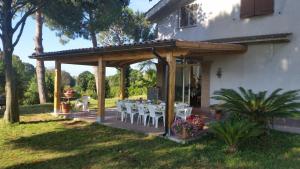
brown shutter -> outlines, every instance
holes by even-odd
[[[262,15],[273,14],[274,12],[274,0],[255,0],[255,15]]]
[[[251,17],[255,15],[255,0],[241,0],[240,15],[241,18],[246,18]]]

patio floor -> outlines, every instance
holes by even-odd
[[[116,128],[124,129],[133,131],[157,136],[162,134],[164,133],[164,129],[162,121],[160,121],[159,128],[155,128],[152,124],[145,126],[142,124],[137,124],[137,119],[135,119],[133,124],[131,124],[129,119],[128,118],[127,122],[123,122],[120,120],[120,116],[118,116],[115,108],[108,108],[110,109],[106,109],[105,120],[102,124],[108,126]],[[91,122],[96,122],[96,112],[97,111],[93,110],[89,112],[75,112],[68,114],[59,114],[59,115],[76,120],[86,121]]]

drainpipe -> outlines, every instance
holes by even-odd
[[[170,136],[170,130],[168,124],[169,117],[168,112],[169,93],[168,87],[169,85],[169,65],[167,61],[165,60],[157,53],[155,48],[152,48],[152,52],[157,58],[159,60],[163,63],[166,68],[165,73],[165,79],[166,77],[165,84],[165,100],[166,104],[165,111],[165,131],[163,135],[164,136],[165,136],[169,134]]]

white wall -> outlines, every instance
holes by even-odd
[[[202,3],[203,12],[205,16],[198,26],[189,28],[179,29],[177,21],[178,18],[177,11],[158,23],[159,27],[159,35],[161,39],[170,38],[189,40],[204,40],[255,35],[282,33],[293,32],[291,42],[287,43],[273,44],[264,44],[248,45],[248,51],[244,54],[239,55],[209,56],[205,56],[204,59],[213,61],[211,73],[211,94],[216,90],[223,88],[236,88],[241,86],[255,90],[273,90],[278,88],[282,88],[286,90],[295,89],[300,89],[300,24],[299,20],[300,14],[300,0],[275,0],[275,11],[273,15],[255,17],[248,19],[240,19],[239,12],[240,0],[196,0],[196,3]],[[222,77],[218,78],[216,74],[219,67],[223,70]]]

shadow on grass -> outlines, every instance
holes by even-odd
[[[177,144],[162,138],[152,137],[127,131],[94,124],[91,124],[86,126],[74,128],[67,128],[61,131],[51,132],[20,138],[6,144],[11,144],[16,148],[29,148],[33,150],[37,150],[50,151],[54,153],[68,153],[68,155],[47,160],[35,161],[29,163],[17,164],[8,168],[103,168],[201,168],[267,168],[271,165],[280,166],[281,162],[289,168],[293,168],[300,165],[300,164],[291,160],[291,164],[287,164],[288,160],[284,158],[284,154],[294,147],[300,146],[298,142],[300,139],[293,136],[275,132],[275,136],[272,136],[269,140],[280,137],[284,137],[277,142],[272,142],[274,145],[261,150],[260,147],[252,146],[245,146],[242,151],[232,155],[224,154],[225,145],[210,135],[204,137],[198,141],[188,145]],[[287,143],[283,140],[294,141],[289,145],[283,146]],[[285,136],[290,138],[284,138]],[[233,167],[229,166],[237,165]]]
[[[66,119],[50,119],[48,120],[39,120],[25,121],[21,121],[20,124],[35,124],[46,123],[53,122],[57,122],[70,121]]]

